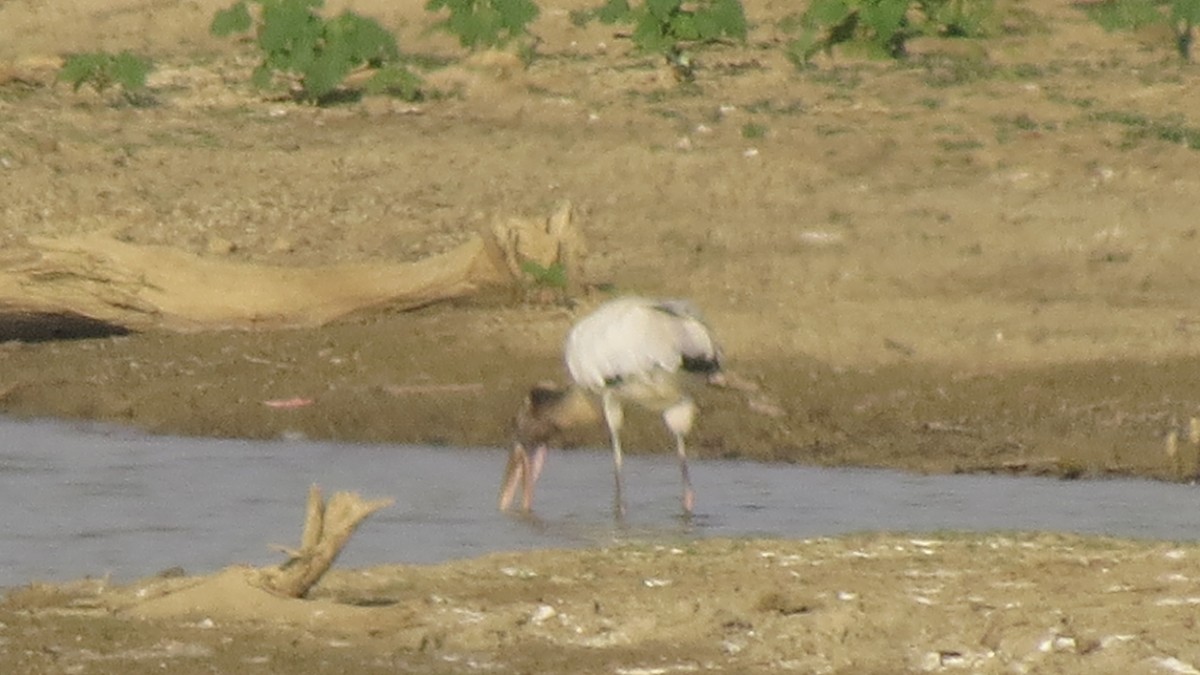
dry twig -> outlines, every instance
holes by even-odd
[[[296,550],[274,546],[289,556],[288,560],[276,567],[260,570],[258,584],[268,590],[288,597],[303,598],[309,591],[329,569],[356,529],[371,514],[394,503],[392,499],[364,501],[357,493],[337,492],[326,503],[322,498],[320,488],[314,484],[310,489],[307,503],[305,524],[300,548]]]

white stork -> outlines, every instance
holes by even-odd
[[[533,488],[541,472],[548,444],[563,431],[596,416],[579,389],[599,396],[612,443],[615,483],[615,509],[619,517],[625,511],[621,490],[623,401],[631,401],[661,414],[666,425],[675,438],[683,485],[682,503],[685,514],[693,511],[694,495],[689,476],[684,438],[691,429],[697,406],[683,388],[681,373],[704,374],[712,384],[721,384],[721,350],[696,309],[687,301],[624,297],[607,302],[577,323],[570,331],[565,344],[565,362],[576,387],[564,389],[541,383],[530,392],[517,416],[517,435],[500,496],[500,509],[509,508],[519,484],[523,484],[523,507],[527,512],[532,506]],[[526,450],[531,446],[534,450],[532,458]]]

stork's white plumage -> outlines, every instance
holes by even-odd
[[[627,297],[609,301],[574,325],[565,343],[565,362],[576,385],[599,396],[610,434],[614,459],[615,507],[619,515],[624,509],[621,490],[623,402],[630,401],[662,414],[664,422],[675,438],[683,485],[683,510],[690,514],[695,503],[689,476],[684,438],[691,429],[697,406],[682,386],[681,375],[688,372],[706,375],[712,380],[719,378],[721,351],[698,311],[687,301]],[[565,417],[566,402],[571,399],[568,393],[541,387],[530,394],[518,423],[518,438],[501,494],[500,507],[506,509],[515,495],[518,480],[524,483],[524,508],[531,508],[533,485],[540,471],[549,438],[566,424],[555,421]],[[526,445],[535,445],[535,457],[531,460],[525,451]]]
[[[711,333],[692,304],[682,300],[655,300],[637,297],[625,297],[605,303],[574,326],[566,339],[565,360],[573,381],[587,389],[598,392],[610,387],[615,380],[658,380],[661,374],[673,375],[690,364],[701,364],[701,369],[716,370],[719,366],[719,350]]]

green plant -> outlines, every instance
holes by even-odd
[[[594,18],[606,24],[628,24],[633,26],[631,38],[638,49],[644,52],[663,53],[681,80],[691,80],[693,63],[683,47],[688,44],[708,44],[724,39],[745,41],[747,32],[747,24],[741,0],[645,0],[636,6],[631,6],[628,0],[607,0],[604,5],[590,10],[572,13],[572,20],[579,26]]]
[[[554,262],[548,266],[544,266],[532,260],[527,260],[521,263],[521,268],[535,286],[561,290],[567,288],[568,282],[566,269],[560,262]]]
[[[1088,120],[1119,124],[1126,127],[1124,147],[1131,147],[1144,139],[1154,139],[1182,145],[1193,150],[1200,150],[1200,128],[1187,125],[1183,118],[1175,116],[1155,120],[1139,113],[1109,110],[1088,113]]]
[[[1194,27],[1200,24],[1200,0],[1105,0],[1101,2],[1083,5],[1083,9],[1090,18],[1107,31],[1135,30],[1154,25],[1169,25],[1174,32],[1175,47],[1181,58],[1191,60],[1191,48],[1194,38]]]
[[[449,10],[449,16],[434,26],[456,36],[462,46],[473,50],[502,46],[521,36],[528,35],[528,26],[538,17],[540,10],[533,0],[428,0],[425,6],[426,11],[435,12],[444,9]]]
[[[69,83],[76,92],[85,84],[89,85],[101,94],[112,86],[119,86],[125,99],[133,103],[141,103],[146,100],[145,89],[147,76],[154,69],[151,61],[126,51],[116,54],[98,52],[75,54],[68,56],[58,74],[58,80]]]
[[[1106,31],[1133,30],[1156,23],[1162,22],[1164,17],[1161,7],[1164,3],[1151,0],[1108,0],[1103,2],[1091,3],[1084,7],[1084,11],[1089,17]]]
[[[222,36],[254,30],[256,42],[264,56],[251,77],[256,86],[266,87],[281,73],[299,77],[301,99],[317,102],[325,101],[351,72],[365,65],[376,71],[364,86],[369,91],[392,93],[410,100],[420,96],[420,79],[399,63],[399,51],[394,37],[374,20],[347,11],[331,19],[324,19],[316,13],[324,5],[324,0],[239,0],[231,6],[216,13],[210,27],[212,34]],[[258,6],[257,23],[251,14],[250,5]]]
[[[1172,26],[1175,31],[1177,51],[1184,60],[1191,60],[1191,48],[1194,37],[1194,27],[1200,23],[1200,0],[1173,0],[1171,11]]]
[[[785,47],[788,58],[799,67],[807,64],[813,56],[822,51],[828,52],[834,45],[847,43],[856,47],[867,56],[875,58],[898,58],[904,56],[906,42],[914,37],[928,35],[951,37],[977,37],[989,33],[994,17],[994,0],[815,0],[800,17],[791,17],[780,27],[798,35]]]
[[[742,126],[741,133],[742,137],[746,139],[760,139],[765,137],[768,130],[766,126],[758,123],[748,122]]]

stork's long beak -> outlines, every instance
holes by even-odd
[[[537,445],[531,458],[523,443],[515,442],[505,469],[501,491],[499,497],[499,510],[506,510],[510,507],[516,495],[518,487],[522,487],[522,511],[531,512],[535,485],[544,464],[547,447],[544,443]]]

